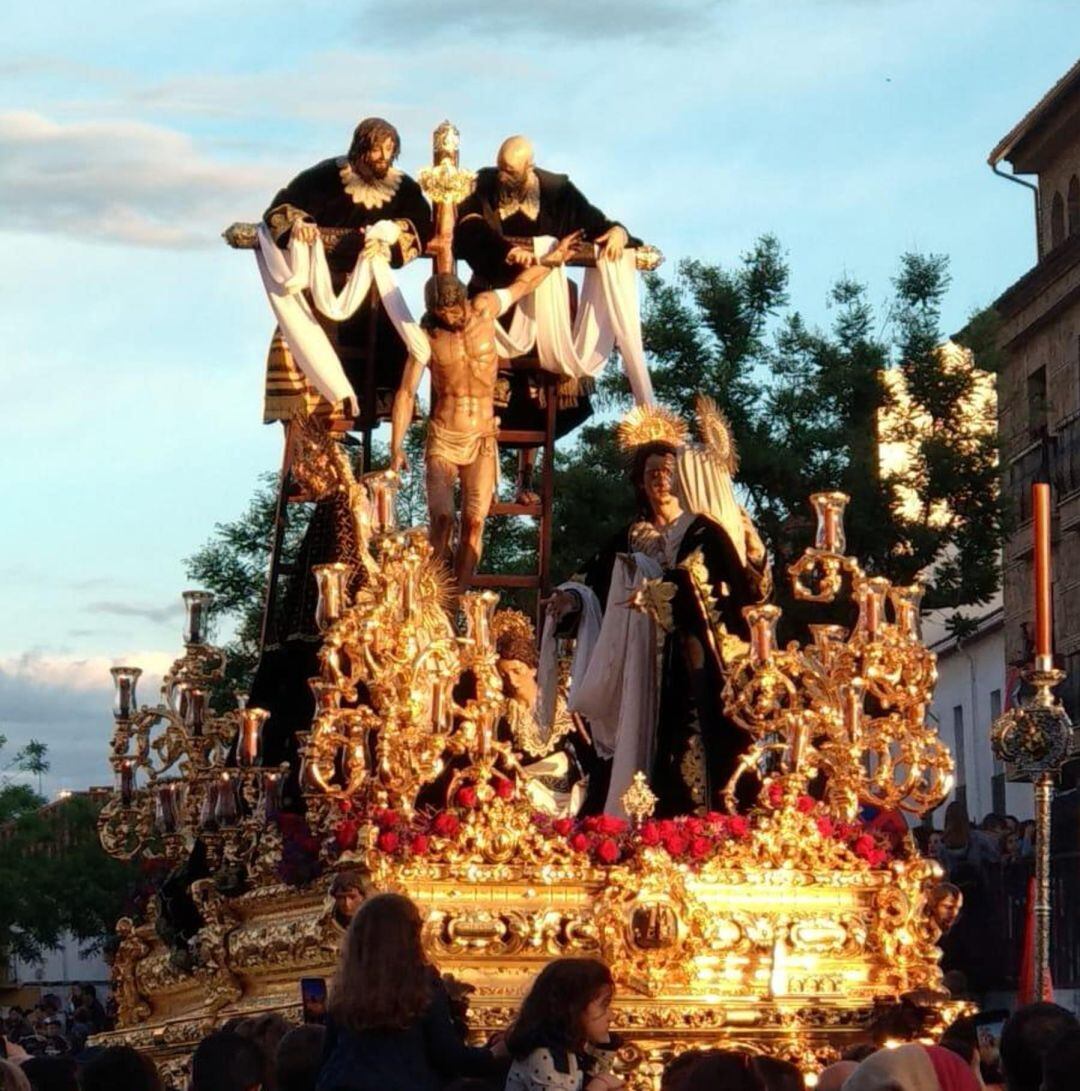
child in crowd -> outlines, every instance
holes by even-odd
[[[504,1091],[616,1091],[624,1086],[622,1081],[608,1072],[618,1044],[609,1031],[612,1001],[614,990],[611,973],[603,963],[592,959],[567,958],[553,961],[537,976],[507,1037],[507,1045],[513,1060]]]

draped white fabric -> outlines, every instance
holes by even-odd
[[[575,646],[571,663],[568,702],[573,702],[578,684],[583,677],[601,628],[602,612],[596,595],[583,583],[568,581],[559,585],[558,590],[574,590],[579,596],[582,606],[575,637]],[[558,685],[558,672],[555,624],[550,616],[545,616],[541,640],[538,676],[538,719],[545,741],[549,734],[554,720]]]
[[[746,566],[746,534],[743,522],[743,510],[735,496],[731,477],[710,452],[697,446],[688,445],[680,449],[676,462],[679,489],[685,510],[710,517],[727,532],[739,556],[742,566]]]
[[[303,294],[306,288],[319,311],[336,322],[351,318],[367,296],[374,281],[383,306],[410,353],[425,365],[430,355],[429,341],[412,316],[385,257],[360,255],[341,292],[335,294],[321,237],[310,243],[301,242],[298,237],[292,237],[285,252],[277,246],[265,224],[258,225],[257,264],[276,320],[298,366],[317,391],[331,403],[351,398],[355,407],[355,395],[334,349]],[[392,221],[380,221],[367,230],[366,238],[393,243],[398,229]]]
[[[592,652],[567,706],[587,718],[598,754],[612,758],[611,778],[604,813],[624,815],[621,799],[639,770],[648,773],[652,762],[658,713],[657,642],[656,626],[649,615],[625,605],[645,579],[656,579],[663,573],[659,564],[645,554],[619,555],[613,569],[603,621]]]
[[[496,337],[499,353],[506,357],[520,356],[536,348],[543,369],[576,378],[594,378],[614,348],[618,347],[636,403],[652,404],[654,399],[651,381],[644,358],[640,319],[637,275],[634,250],[626,250],[618,261],[602,260],[585,271],[576,321],[571,323],[566,267],[557,266],[536,290],[520,302],[508,331],[497,326]],[[552,250],[558,241],[547,235],[533,239],[534,253],[541,258]]]

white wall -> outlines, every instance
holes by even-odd
[[[98,988],[98,999],[104,1001],[104,990],[110,979],[109,967],[100,954],[85,958],[80,954],[81,942],[68,935],[58,948],[45,953],[39,962],[24,962],[18,959],[12,959],[12,973],[15,982],[22,986],[62,987],[77,982],[95,984]]]
[[[998,691],[1003,710],[1006,700],[1005,642],[999,601],[983,608],[980,632],[959,647],[930,622],[925,628],[925,639],[938,656],[938,681],[930,712],[938,723],[939,735],[954,754],[958,785],[962,779],[965,787],[969,814],[976,822],[995,809],[993,797],[993,776],[1003,770],[994,760],[990,744],[993,693]],[[1005,812],[1022,820],[1033,817],[1031,785],[1005,783]],[[963,725],[960,740],[956,738],[955,723],[959,706]],[[943,809],[935,817],[934,825],[940,828]],[[955,798],[954,790],[946,802]]]

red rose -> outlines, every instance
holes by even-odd
[[[417,834],[412,837],[409,847],[413,855],[421,856],[426,855],[429,847],[429,842],[427,836],[421,834]]]
[[[598,845],[596,851],[597,858],[604,864],[614,864],[619,858],[620,852],[617,844],[612,838],[605,838]]]
[[[460,822],[456,816],[445,811],[439,813],[435,818],[432,825],[433,832],[439,836],[450,837],[456,836],[460,829]]]
[[[675,833],[664,839],[664,847],[672,857],[678,858],[685,854],[689,847],[689,841],[687,837],[680,833]]]
[[[601,834],[608,835],[617,836],[625,832],[627,825],[626,821],[620,818],[610,815],[605,814],[597,817],[595,829]]]
[[[599,816],[588,816],[582,820],[582,828],[588,832],[597,832],[599,828]]]
[[[722,826],[726,824],[727,817],[724,813],[715,811],[709,811],[705,816],[705,821],[711,825]]]
[[[503,778],[496,779],[495,788],[496,794],[501,799],[508,800],[514,796],[514,785],[511,780]]]
[[[357,842],[358,824],[357,820],[343,820],[337,827],[335,833],[335,841],[338,847],[342,851],[348,851],[355,848]]]
[[[691,856],[695,859],[701,859],[705,857],[710,853],[712,846],[712,842],[707,838],[699,836],[692,839],[690,845],[690,850]]]
[[[348,799],[341,799],[338,804],[340,811],[344,814],[349,814],[353,809],[352,801]]]
[[[587,837],[584,833],[580,832],[574,835],[570,840],[570,845],[575,851],[584,852],[588,847],[589,842]]]
[[[573,820],[569,818],[564,817],[555,820],[552,824],[553,831],[561,836],[565,836],[569,835],[573,828]]]
[[[660,844],[662,838],[659,824],[654,821],[646,821],[641,828],[641,840],[646,846],[654,847]]]
[[[660,833],[662,838],[666,838],[674,835],[679,832],[678,827],[673,819],[662,819],[659,824]]]
[[[477,801],[477,796],[475,788],[467,786],[459,789],[456,795],[456,800],[459,805],[466,808],[475,808]]]
[[[377,844],[378,848],[385,853],[390,854],[394,853],[399,846],[400,840],[399,835],[391,830],[385,830],[378,835]]]
[[[875,851],[876,846],[873,838],[867,834],[863,834],[855,840],[852,846],[854,852],[859,856],[868,860],[871,853]]]
[[[816,802],[813,798],[807,795],[799,795],[797,802],[797,810],[801,813],[806,814],[815,809]]]
[[[739,839],[745,838],[749,832],[749,822],[745,816],[739,815],[735,815],[728,818],[728,830],[732,837]]]
[[[821,816],[816,819],[817,829],[822,838],[830,838],[834,836],[835,832],[835,828],[832,819],[826,816]]]
[[[767,795],[768,801],[774,808],[780,806],[783,801],[783,786],[775,782],[769,785]]]
[[[884,865],[888,858],[887,852],[881,848],[876,848],[870,852],[867,858],[872,867],[880,867]]]
[[[387,830],[391,829],[398,825],[400,821],[400,815],[389,809],[383,809],[376,812],[374,819],[375,823],[380,829]]]
[[[684,825],[684,831],[692,836],[701,835],[704,831],[704,824],[702,820],[695,816],[685,818]]]

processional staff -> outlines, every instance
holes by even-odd
[[[1042,999],[1050,989],[1051,857],[1051,808],[1055,781],[1070,753],[1073,735],[1070,719],[1052,691],[1067,675],[1053,666],[1052,633],[1051,507],[1049,484],[1037,483],[1032,486],[1036,644],[1034,664],[1024,671],[1024,677],[1034,688],[1034,693],[1018,708],[1011,709],[993,723],[991,739],[994,756],[1013,765],[1016,779],[1033,783],[1036,829],[1035,864],[1035,946],[1034,957],[1036,998]]]

